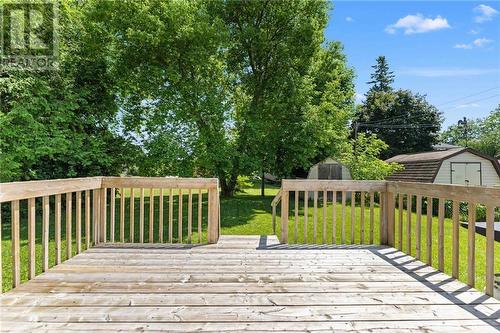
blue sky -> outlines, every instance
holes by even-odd
[[[359,101],[368,88],[367,82],[377,55],[385,55],[391,68],[396,74],[395,87],[407,89],[427,95],[427,100],[442,111],[445,119],[443,128],[453,124],[463,117],[473,118],[484,117],[500,103],[500,2],[444,1],[439,2],[423,1],[335,1],[325,35],[327,40],[337,40],[342,42],[350,64],[356,71],[356,89]]]

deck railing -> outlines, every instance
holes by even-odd
[[[288,243],[291,235],[294,243],[315,244],[379,244],[393,246],[432,265],[435,239],[437,237],[437,268],[441,271],[445,271],[445,253],[451,252],[452,277],[459,278],[459,240],[459,232],[460,215],[465,213],[468,224],[467,236],[467,283],[471,286],[476,286],[476,234],[475,230],[476,210],[479,205],[486,211],[485,282],[485,290],[488,295],[493,295],[494,273],[494,221],[495,209],[500,206],[500,189],[482,187],[378,181],[287,180],[283,180],[280,192],[272,202],[273,214],[273,223],[277,204],[281,201],[281,225],[280,238],[282,243]],[[451,250],[445,239],[444,220],[448,215],[452,220]],[[433,230],[433,218],[437,215],[437,235]],[[310,209],[312,209],[312,233],[309,229]],[[376,212],[378,211],[378,230],[374,229]],[[350,200],[350,219],[346,218],[348,207]],[[422,214],[426,217],[425,226],[422,222]],[[425,238],[422,237],[422,229],[425,229]],[[321,226],[317,220],[321,214]],[[340,216],[338,217],[338,206],[340,206]],[[421,256],[425,250],[425,259]],[[293,223],[293,230],[288,229]],[[349,232],[348,241],[345,235]]]
[[[202,236],[205,230],[207,243],[216,243],[219,236],[219,203],[218,180],[213,178],[191,178],[93,177],[84,178],[4,183],[0,183],[0,224],[9,225],[11,230],[12,286],[16,288],[21,282],[21,269],[26,264],[21,262],[21,231],[27,230],[27,278],[31,279],[37,274],[37,238],[41,244],[41,271],[46,272],[49,267],[49,257],[52,265],[62,263],[62,248],[65,247],[65,260],[97,244],[109,242],[136,243],[181,243],[204,242]],[[138,217],[136,210],[136,194],[139,198],[139,212]],[[145,240],[145,215],[147,218],[147,236]],[[65,232],[65,242],[61,240],[63,228]],[[193,226],[197,235],[197,239],[193,239]],[[2,270],[0,269],[0,287],[2,285]],[[1,254],[1,242],[0,245],[0,267],[2,269]],[[146,190],[149,200],[145,203]],[[149,215],[144,212],[147,206]],[[6,207],[10,202],[10,210]],[[41,234],[36,234],[37,228]]]

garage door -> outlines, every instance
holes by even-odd
[[[456,184],[474,186],[482,186],[481,177],[481,164],[478,162],[451,162],[451,183]]]

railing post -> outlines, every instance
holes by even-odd
[[[281,243],[285,244],[288,243],[288,224],[289,202],[289,191],[287,190],[283,190],[281,200]]]
[[[213,244],[217,243],[219,236],[220,227],[219,214],[220,210],[219,209],[219,201],[218,180],[215,188],[210,188],[208,191],[209,208],[208,206],[209,211],[208,216],[208,225],[207,240],[209,244]]]

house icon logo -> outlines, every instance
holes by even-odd
[[[33,1],[27,2],[6,2],[0,3],[0,16],[1,20],[0,25],[0,71],[19,70],[34,70],[39,71],[56,69],[58,53],[57,46],[57,6],[56,2]]]

